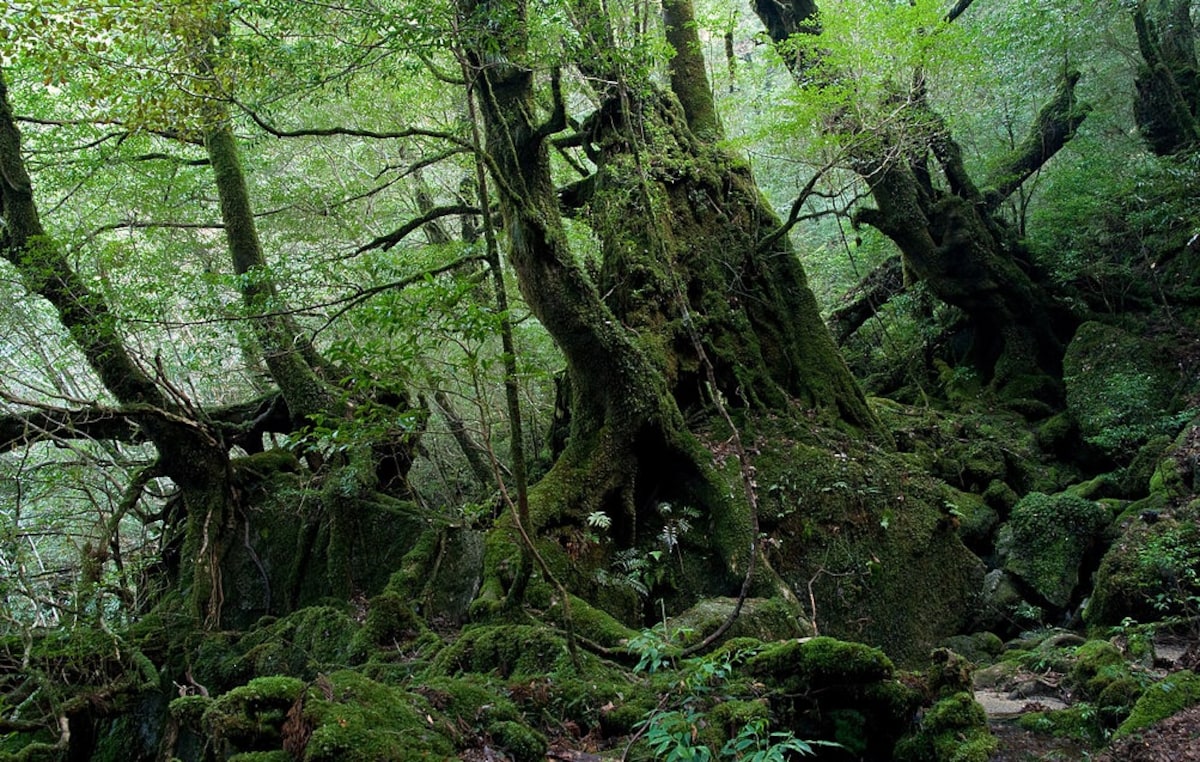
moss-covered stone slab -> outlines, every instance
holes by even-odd
[[[1007,556],[1003,569],[1019,578],[1050,604],[1061,609],[1070,603],[1080,580],[1080,566],[1086,554],[1099,540],[1110,519],[1107,509],[1102,505],[1070,493],[1051,495],[1035,492],[1025,496],[1013,509],[1012,516],[1007,526]]]

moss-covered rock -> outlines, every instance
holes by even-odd
[[[1200,581],[1195,570],[1200,569],[1200,526],[1196,521],[1200,508],[1185,507],[1168,514],[1164,502],[1162,512],[1135,504],[1125,513],[1120,535],[1104,555],[1096,574],[1094,589],[1083,617],[1090,626],[1115,626],[1127,618],[1145,622],[1184,612],[1191,596],[1200,595]]]
[[[1152,725],[1183,709],[1200,704],[1200,676],[1188,670],[1184,670],[1170,675],[1146,689],[1137,701],[1128,717],[1119,727],[1114,735],[1114,739],[1131,735]]]
[[[943,646],[961,655],[976,665],[986,665],[992,663],[1000,654],[1003,649],[1003,642],[999,636],[992,632],[985,631],[964,635],[957,635],[946,639],[942,642]]]
[[[450,676],[466,672],[495,675],[502,678],[517,680],[527,677],[541,677],[564,670],[573,671],[564,638],[548,628],[529,625],[485,625],[465,628],[457,640],[438,654],[433,664],[434,672]]]
[[[328,606],[314,606],[301,609],[281,619],[266,618],[242,638],[236,649],[240,654],[236,659],[249,675],[267,675],[286,674],[310,680],[320,671],[327,671],[361,662],[364,655],[356,647],[356,639],[359,627],[343,610]]]
[[[1078,423],[1083,437],[1090,443],[1113,455],[1128,457],[1143,443],[1177,425],[1174,419],[1174,396],[1180,380],[1178,370],[1162,362],[1162,355],[1142,338],[1116,327],[1094,322],[1081,325],[1066,352],[1063,363],[1064,380],[1068,409]]]
[[[959,508],[940,484],[923,475],[926,467],[918,457],[865,450],[851,441],[823,445],[791,444],[771,452],[765,448],[756,461],[763,527],[771,535],[771,565],[793,590],[811,592],[817,608],[807,614],[818,623],[823,634],[875,644],[903,662],[919,662],[938,641],[965,628],[978,596],[985,568],[961,541]],[[785,442],[801,433],[771,430],[769,441]]]
[[[304,723],[311,734],[303,745],[303,758],[308,762],[402,762],[413,759],[434,760],[454,760],[453,728],[423,696],[378,683],[350,670],[330,673],[326,685],[313,685],[307,689],[303,706]]]
[[[537,762],[546,758],[547,742],[545,736],[518,722],[507,720],[492,722],[487,731],[497,746],[504,751],[516,762]]]
[[[986,762],[999,745],[988,729],[987,719],[983,709],[968,692],[958,692],[938,701],[924,714],[917,732],[903,739],[896,747],[894,759],[898,762]]]
[[[1023,714],[1018,720],[1019,726],[1033,732],[1076,741],[1095,747],[1103,743],[1105,733],[1101,721],[1101,715],[1090,703],[1082,703],[1063,709]]]
[[[1069,604],[1080,580],[1080,566],[1086,554],[1099,540],[1110,518],[1106,509],[1100,504],[1066,493],[1051,495],[1030,492],[1015,506],[1007,528],[1012,534],[1004,569],[1021,579],[1053,606],[1063,608]]]
[[[1115,681],[1130,677],[1130,672],[1123,654],[1111,643],[1101,640],[1091,640],[1075,649],[1074,662],[1067,675],[1067,683],[1074,691],[1094,702],[1106,688]]]
[[[738,617],[723,637],[723,642],[735,638],[751,638],[763,641],[774,641],[808,636],[812,634],[811,624],[804,620],[779,599],[748,598],[744,602]],[[684,646],[703,640],[725,622],[737,604],[737,598],[718,597],[705,599],[678,615],[667,620],[669,631],[687,633],[681,642]]]
[[[289,710],[305,689],[305,681],[289,676],[258,677],[245,685],[233,689],[214,700],[201,717],[207,735],[228,750],[237,751],[271,750],[281,748],[281,730]]]
[[[843,745],[853,754],[870,758],[887,758],[896,741],[910,724],[921,701],[920,692],[896,679],[892,661],[879,650],[859,643],[844,642],[828,637],[819,637],[806,640],[770,644],[747,661],[746,668],[749,674],[769,688],[772,710],[783,725],[802,738],[829,740]]]

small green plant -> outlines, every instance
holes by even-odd
[[[655,713],[644,720],[647,742],[653,751],[656,758],[668,762],[706,762],[713,758],[711,749],[698,741],[699,732],[703,722],[703,715],[692,706],[683,709]]]
[[[717,751],[701,739],[707,724],[703,703],[712,697],[734,672],[736,665],[754,651],[740,650],[719,650],[713,654],[687,661],[685,674],[677,683],[678,700],[674,708],[667,709],[669,698],[658,708],[649,712],[637,726],[657,760],[669,762],[705,762],[716,759],[746,762],[783,762],[796,756],[815,755],[814,746],[840,747],[834,742],[801,740],[790,731],[771,731],[767,720],[760,718],[746,724]],[[629,642],[628,649],[640,657],[634,671],[652,673],[674,663],[672,638],[691,634],[684,628],[668,634],[664,625],[646,630]]]
[[[808,741],[799,739],[790,731],[769,731],[768,723],[763,719],[746,724],[737,736],[726,742],[721,751],[721,758],[748,762],[785,762],[792,756],[815,756],[814,746],[839,747],[837,743],[825,741]]]

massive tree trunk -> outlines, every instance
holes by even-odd
[[[714,420],[717,407],[807,413],[856,435],[885,437],[824,327],[798,261],[778,231],[779,223],[760,195],[746,165],[714,146],[720,133],[688,4],[673,1],[666,7],[668,34],[679,54],[671,65],[677,95],[617,79],[600,108],[584,125],[582,137],[599,165],[585,192],[572,195],[604,245],[599,290],[568,247],[550,172],[548,140],[566,124],[555,81],[555,110],[543,123],[535,120],[534,72],[524,65],[524,40],[510,29],[470,53],[487,133],[487,150],[500,195],[510,257],[525,298],[565,355],[570,396],[570,433],[564,452],[533,492],[533,519],[542,531],[575,523],[596,510],[608,513],[617,546],[628,547],[662,530],[662,506],[689,506],[700,510],[709,527],[710,547],[719,558],[708,592],[729,593],[748,566],[752,535],[742,484],[716,472],[712,455],[685,426],[684,417]],[[463,3],[467,17],[482,6]]]
[[[981,191],[965,170],[960,148],[927,100],[922,73],[918,72],[910,91],[897,96],[907,116],[898,132],[859,142],[851,163],[870,189],[876,207],[859,210],[855,219],[878,229],[893,240],[902,253],[907,274],[924,281],[938,298],[965,311],[971,323],[973,338],[969,360],[997,388],[1030,374],[1060,377],[1063,348],[1077,324],[1077,318],[1061,306],[1032,273],[1015,236],[997,216],[999,205],[1071,138],[1090,109],[1077,103],[1073,93],[1079,74],[1066,71],[1052,100],[1038,113],[1028,135],[1004,161]],[[820,34],[820,29],[810,24],[817,10],[814,3],[803,2],[789,6],[758,2],[755,9],[777,45],[795,34]],[[806,75],[804,60],[790,61],[799,80]],[[944,179],[944,187],[933,182],[932,158]],[[859,129],[843,120],[838,127],[855,134]]]

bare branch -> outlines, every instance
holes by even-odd
[[[355,250],[352,257],[377,248],[388,251],[411,233],[432,222],[443,217],[452,215],[479,214],[480,210],[476,207],[463,204],[457,204],[437,207],[430,209],[422,215],[407,222],[395,231],[379,237]]]

